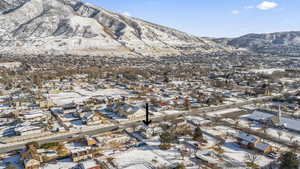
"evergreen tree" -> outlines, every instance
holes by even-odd
[[[7,169],[16,169],[16,167],[12,166],[14,165],[9,164],[4,168]]]
[[[177,137],[176,139],[176,136],[173,135],[169,132],[167,131],[165,132],[160,135],[160,139],[162,143],[169,144],[176,141]]]
[[[194,132],[194,137],[193,135],[194,140],[202,140],[203,138],[203,133],[200,127],[197,127]]]
[[[185,164],[176,164],[178,165],[174,168],[177,169],[184,169],[187,168],[183,165]]]
[[[295,153],[291,152],[287,152],[283,154],[282,154],[280,158],[281,165],[280,163],[280,169],[298,169],[299,167],[299,163],[297,157],[297,155]]]

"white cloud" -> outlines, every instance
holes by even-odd
[[[230,12],[235,15],[241,14],[240,13],[240,11],[238,10],[234,10]]]
[[[130,13],[127,11],[126,11],[121,14],[127,16],[132,16],[131,13]]]
[[[268,10],[274,8],[275,8],[279,5],[275,2],[267,1],[265,1],[256,6],[257,9],[264,10]]]

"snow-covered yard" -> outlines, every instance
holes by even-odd
[[[166,160],[152,151],[148,149],[149,150],[145,149],[146,150],[132,150],[127,152],[123,152],[119,154],[115,155],[115,161],[119,168],[130,169],[148,169],[149,166],[153,167],[161,165],[170,165],[170,163]]]
[[[69,158],[65,158],[67,159],[60,160],[56,163],[55,164],[53,163],[49,163],[42,167],[40,168],[43,169],[69,169],[74,167],[78,165],[78,163],[72,162],[73,161]]]
[[[254,153],[256,152],[251,152],[250,150],[242,148],[232,140],[233,141],[226,142],[222,147],[224,150],[224,155],[229,157],[237,161],[241,162],[245,162],[245,156],[249,153]],[[271,162],[273,161],[273,160],[260,154],[256,154],[259,156],[257,161],[256,163],[261,166],[263,166],[267,165]]]

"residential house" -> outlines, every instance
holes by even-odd
[[[236,137],[237,140],[239,145],[240,145],[245,148],[253,149],[258,142],[259,144],[259,140],[255,137],[251,135],[244,133],[239,133]]]
[[[101,169],[105,167],[100,166],[102,165],[96,164],[98,163],[94,160],[90,160],[82,162],[79,164],[79,169]]]
[[[38,110],[35,110],[27,112],[21,114],[20,113],[18,118],[24,121],[30,122],[34,122],[43,120],[47,120],[50,119],[51,116],[49,112],[46,112]]]
[[[84,140],[86,145],[89,146],[96,145],[97,143],[95,139],[91,137],[86,136]]]
[[[23,162],[23,164],[25,169],[39,169],[41,164],[43,161],[42,156],[38,153],[36,148],[32,145],[29,145],[26,151],[22,153],[21,154],[21,159]]]
[[[100,153],[99,152],[99,148],[95,146],[91,146],[93,147],[81,147],[74,149],[71,150],[71,157],[74,162],[77,162],[85,160],[99,157]]]
[[[28,135],[37,134],[41,134],[43,130],[42,130],[41,126],[36,125],[32,125],[28,123],[23,123],[21,124],[17,124],[15,128],[14,127],[14,131],[16,134],[17,135],[23,136]]]
[[[92,158],[92,154],[90,152],[90,147],[82,147],[84,148],[80,148],[71,150],[71,156],[73,161],[76,162],[77,162],[91,158]]]
[[[252,149],[258,151],[262,153],[268,153],[272,151],[272,146],[269,144],[265,142],[262,142],[257,138],[255,136],[244,133],[241,133],[236,136],[239,145],[243,146],[241,147]]]
[[[95,112],[84,112],[84,114],[82,118],[83,123],[84,123],[90,126],[91,125],[97,125],[102,123],[101,116]]]
[[[24,169],[39,169],[41,164],[40,163],[38,160],[32,159],[27,159],[29,160],[25,160],[23,161]]]
[[[115,103],[107,105],[107,110],[118,114],[130,120],[134,120],[142,117],[145,116],[145,111],[141,107],[135,106],[122,102],[118,102],[116,103]]]
[[[272,151],[273,149],[273,147],[269,144],[264,142],[260,142],[255,145],[255,149],[259,151],[260,152],[264,153],[268,153]]]

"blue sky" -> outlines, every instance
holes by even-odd
[[[234,37],[249,33],[259,33],[285,31],[300,31],[300,0],[226,0],[82,0],[88,2],[100,7],[117,12],[126,14],[152,22],[177,29],[198,36],[225,37]]]

